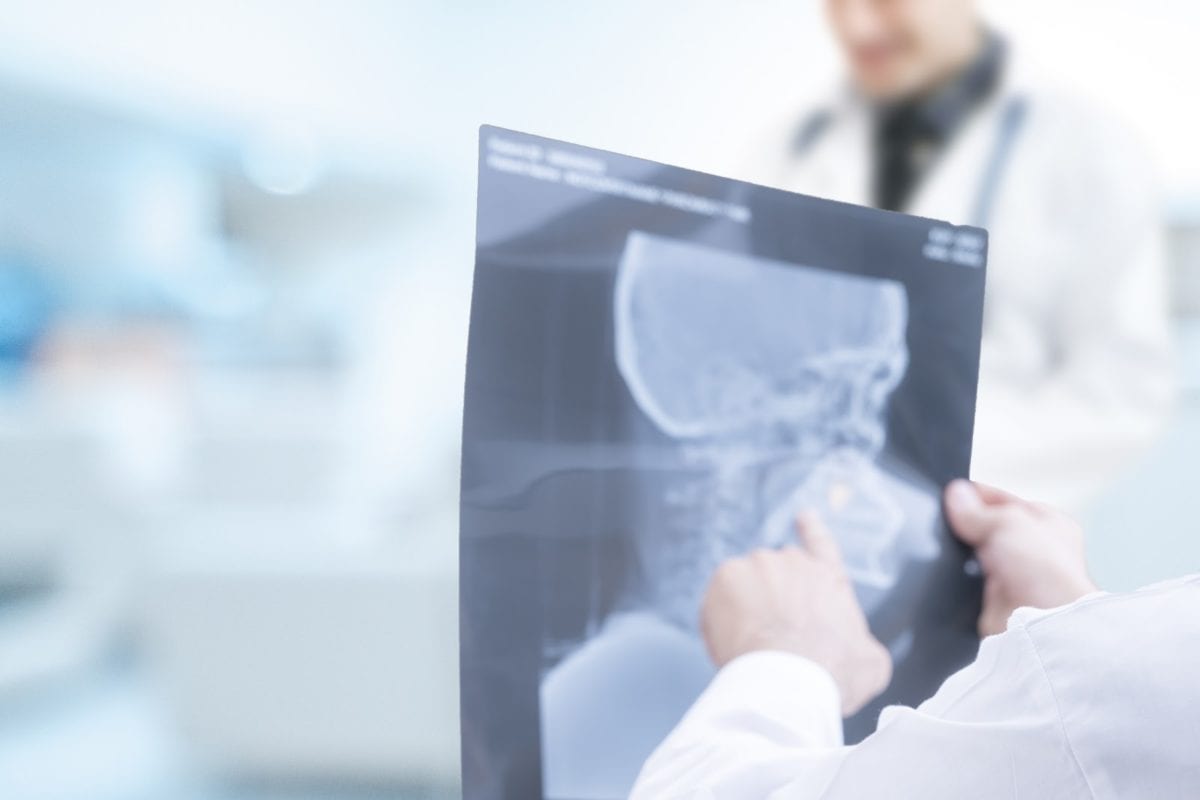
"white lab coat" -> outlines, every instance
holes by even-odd
[[[974,213],[1007,109],[1019,97],[1027,110],[1000,168],[986,225],[990,232],[987,294],[972,476],[1065,508],[1079,508],[1155,435],[1170,408],[1172,389],[1164,283],[1163,235],[1153,170],[1136,141],[1113,119],[1023,73],[1020,59],[1012,57],[997,92],[970,116],[919,186],[908,210],[916,215],[979,225]],[[798,154],[794,139],[805,115],[773,127],[782,132],[760,146],[740,177],[788,190],[860,204],[870,204],[870,113],[864,101],[845,90],[825,104],[829,124]]]
[[[727,664],[644,767],[630,800],[779,800],[893,798],[1000,800],[1137,799],[1200,798],[1200,575],[1125,594],[1095,594],[1054,611],[1017,610],[1005,633],[984,639],[976,662],[950,677],[933,697],[915,709],[895,706],[884,709],[876,732],[856,746],[842,746],[838,691],[831,677],[820,667],[800,657],[776,652],[752,653]]]

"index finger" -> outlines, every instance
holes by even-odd
[[[840,551],[836,541],[826,526],[817,514],[807,511],[799,514],[796,521],[797,535],[804,548],[815,558],[826,563],[841,566],[842,562]]]

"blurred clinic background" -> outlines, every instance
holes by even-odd
[[[456,541],[458,432],[471,272],[477,126],[486,122],[729,175],[770,120],[826,90],[841,69],[815,1],[608,0],[604,2],[398,0],[185,2],[46,0],[5,4],[0,19],[0,798],[443,798],[457,795]],[[1076,90],[1124,116],[1150,146],[1165,179],[1180,398],[1168,430],[1087,512],[1092,558],[1100,584],[1122,590],[1198,566],[1200,546],[1191,517],[1200,453],[1200,122],[1195,106],[1200,6],[1184,0],[999,0],[985,5],[994,24]]]

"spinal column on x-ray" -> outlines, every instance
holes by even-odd
[[[680,479],[662,499],[671,510],[669,530],[639,533],[640,557],[653,585],[653,605],[669,619],[691,626],[710,572],[725,558],[756,546],[777,546],[792,538],[795,513],[805,509],[820,511],[840,542],[850,575],[860,585],[883,589],[892,584],[905,557],[932,556],[933,543],[902,543],[903,515],[874,462],[884,442],[886,401],[907,367],[907,301],[903,286],[895,281],[844,274],[725,252],[634,231],[626,243],[614,296],[617,365],[636,403],[657,428],[677,442],[693,477]]]

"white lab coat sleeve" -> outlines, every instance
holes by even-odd
[[[1096,495],[1120,469],[1151,442],[1167,418],[1174,394],[1165,273],[1165,246],[1159,198],[1149,161],[1136,158],[1140,148],[1120,131],[1102,127],[1087,137],[1074,137],[1081,152],[1053,178],[1052,197],[1047,204],[1051,230],[1060,243],[1061,263],[1045,263],[1046,275],[1060,275],[1051,318],[1045,320],[1045,331],[1053,350],[1053,361],[1044,379],[1035,385],[1018,384],[988,373],[986,339],[981,372],[973,477],[1067,508],[1080,508]]]
[[[821,780],[835,770],[843,755],[839,691],[830,674],[821,667],[802,657],[780,652],[756,652],[739,657],[725,666],[676,727],[645,764],[629,800],[673,800],[685,798],[740,798],[765,797],[778,788],[804,778]]]
[[[633,800],[762,800],[847,800],[869,797],[977,798],[983,800],[1022,798],[1090,798],[1090,791],[1063,729],[1054,695],[1028,633],[1020,626],[984,641],[976,661],[947,680],[935,696],[916,709],[895,706],[884,710],[877,731],[856,746],[839,746],[829,729],[835,693],[809,662],[776,654],[745,657],[728,665],[645,766],[632,796]]]

